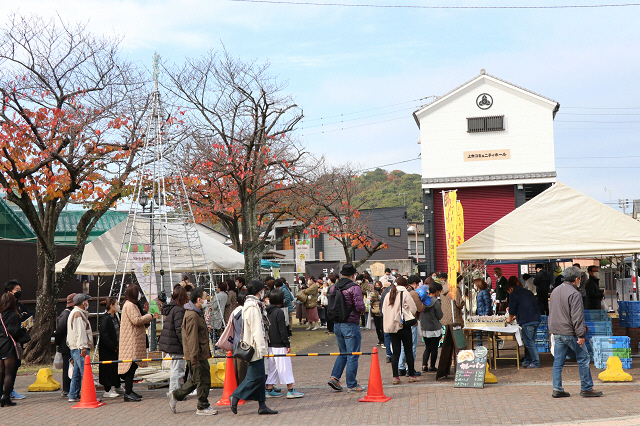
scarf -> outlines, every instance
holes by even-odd
[[[268,346],[269,340],[269,328],[270,324],[267,313],[265,304],[259,299],[253,295],[246,295],[247,299],[250,299],[255,301],[261,312],[263,329],[263,334],[264,338]]]

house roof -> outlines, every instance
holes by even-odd
[[[553,114],[554,119],[560,105],[557,101],[517,85],[495,76],[486,73],[486,72],[483,68],[480,73],[480,74],[443,95],[438,97],[432,101],[422,106],[415,111],[414,110],[413,116],[419,128],[420,125],[417,114],[435,106],[441,103],[449,97],[482,78],[486,78],[511,87],[543,100],[556,104]]]

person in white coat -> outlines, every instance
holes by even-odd
[[[265,287],[264,282],[253,280],[247,287],[247,295],[242,310],[242,341],[247,343],[254,349],[254,353],[248,365],[245,378],[231,395],[231,408],[233,413],[237,415],[237,407],[239,400],[253,400],[259,403],[258,414],[264,415],[269,414],[277,414],[277,410],[271,410],[266,404],[265,388],[266,384],[266,373],[264,361],[264,356],[268,354],[268,344],[269,322],[265,305],[262,301]]]
[[[76,402],[80,401],[82,380],[84,370],[85,356],[89,355],[90,348],[93,348],[93,338],[92,329],[88,317],[88,312],[90,296],[86,294],[78,294],[73,298],[74,308],[70,313],[67,321],[67,342],[74,365],[68,398],[70,402]]]

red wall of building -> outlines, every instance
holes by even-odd
[[[515,209],[515,197],[513,184],[502,186],[493,186],[462,188],[457,189],[457,198],[461,203],[464,209],[465,241],[469,239],[487,227],[503,217]],[[436,266],[438,271],[447,271],[444,214],[442,191],[448,191],[439,189],[434,191],[434,213],[436,256]],[[518,275],[518,265],[501,265],[504,276]],[[492,285],[495,289],[495,279],[493,279],[493,268],[488,268],[492,278]]]

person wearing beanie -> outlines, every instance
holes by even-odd
[[[62,311],[57,320],[57,325],[55,333],[55,343],[57,347],[57,352],[61,353],[63,361],[62,388],[61,397],[68,397],[71,380],[66,372],[68,371],[70,358],[71,358],[70,351],[66,341],[67,335],[67,321],[70,313],[74,306],[73,298],[76,296],[76,293],[70,293],[66,299],[66,308]]]
[[[68,397],[69,402],[80,402],[82,379],[84,370],[85,356],[89,355],[90,349],[93,348],[93,338],[92,329],[88,317],[89,301],[92,297],[87,294],[76,294],[73,298],[74,307],[68,316],[67,325],[67,336],[66,341],[69,348],[71,357],[74,363],[73,373],[70,386]]]

